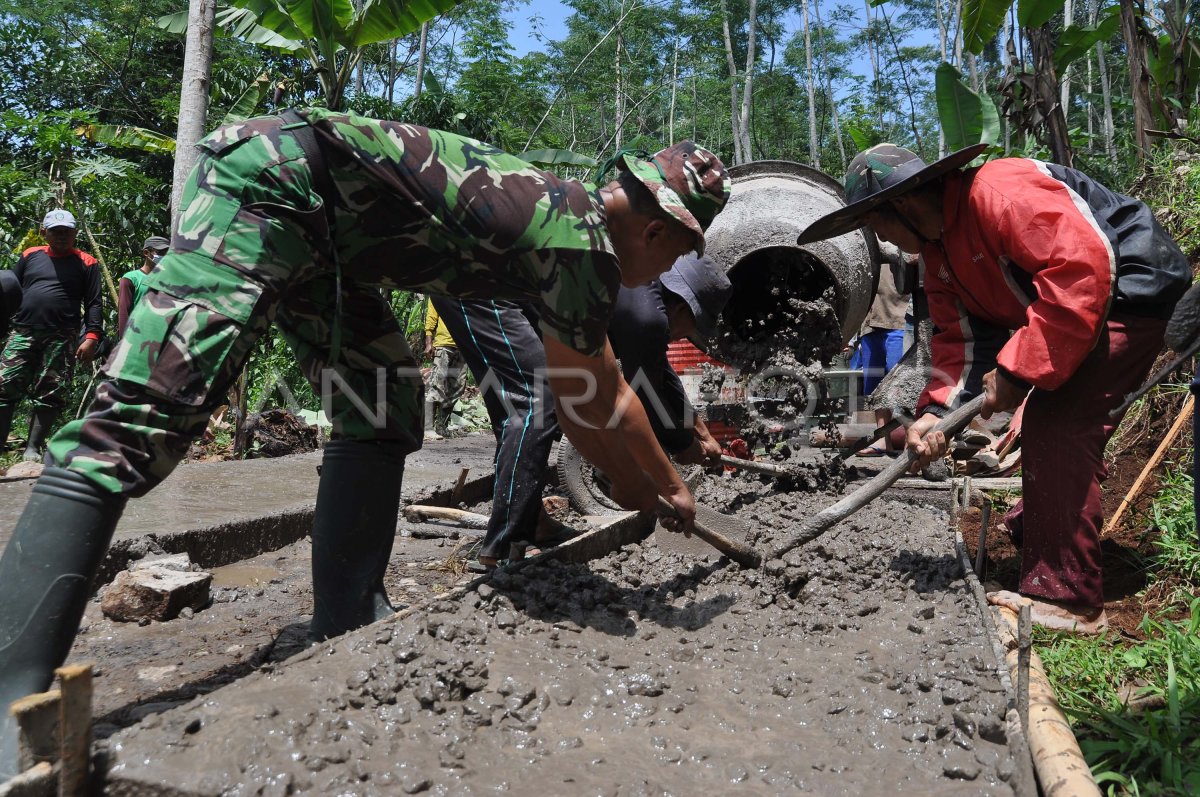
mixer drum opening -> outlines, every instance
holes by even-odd
[[[739,260],[727,273],[733,288],[732,295],[721,317],[720,334],[714,344],[718,358],[743,367],[756,367],[776,358],[781,349],[804,361],[827,362],[842,350],[842,341],[838,312],[842,300],[833,274],[821,261],[804,250],[779,246],[755,250]]]

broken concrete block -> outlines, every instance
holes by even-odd
[[[188,553],[147,557],[130,563],[128,570],[135,571],[158,567],[173,571],[186,573],[192,571],[192,564]]]
[[[44,469],[44,464],[40,462],[34,462],[19,462],[8,468],[4,474],[4,478],[13,480],[20,479],[30,479],[39,477]]]
[[[143,566],[121,572],[101,594],[101,609],[105,616],[118,621],[137,621],[143,619],[163,621],[175,618],[185,608],[199,610],[209,604],[212,575],[206,572],[181,571],[152,563],[143,563]]]

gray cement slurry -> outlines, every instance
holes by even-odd
[[[477,794],[512,791],[552,794],[637,794],[1008,795],[1015,765],[1008,751],[1003,717],[1007,701],[975,602],[961,574],[943,513],[927,506],[883,499],[795,555],[775,574],[741,570],[727,562],[698,563],[643,542],[584,565],[540,561],[518,572],[501,572],[463,599],[434,601],[425,611],[361,630],[112,736],[109,751],[108,794]],[[746,501],[738,513],[758,526],[760,546],[832,499],[802,494],[763,494]]]

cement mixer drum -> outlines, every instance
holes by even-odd
[[[747,352],[756,352],[750,359],[761,361],[760,352],[773,346],[796,345],[809,346],[815,356],[826,362],[857,333],[871,305],[878,280],[880,261],[877,240],[867,229],[799,247],[795,244],[799,234],[818,218],[845,205],[841,185],[829,175],[799,163],[784,161],[760,161],[731,167],[732,189],[730,200],[706,233],[706,253],[724,268],[734,287],[734,293],[721,318],[720,332],[709,351],[731,363],[747,364]],[[813,340],[799,339],[796,333],[812,331]]]

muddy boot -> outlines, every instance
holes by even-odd
[[[443,402],[435,403],[434,426],[434,432],[444,438],[450,438],[454,436],[448,427],[453,413],[454,405]]]
[[[312,560],[314,608],[309,634],[310,641],[319,642],[384,618],[394,613],[383,585],[383,577],[389,560],[396,531],[405,456],[398,442],[331,440],[325,446],[312,532]]]
[[[8,451],[8,437],[11,431],[11,427],[16,405],[10,404],[0,404],[0,453]]]
[[[0,709],[0,783],[17,773],[17,728],[7,709],[13,700],[48,689],[55,669],[66,659],[91,593],[93,579],[101,563],[126,500],[107,492],[76,472],[58,468],[47,468],[37,482],[0,561]]]
[[[30,421],[27,445],[23,457],[23,461],[41,461],[44,442],[58,414],[58,410],[54,408],[39,408],[34,411]]]
[[[425,401],[424,424],[424,440],[440,440],[444,438],[435,428],[436,418],[440,412],[440,402]]]

